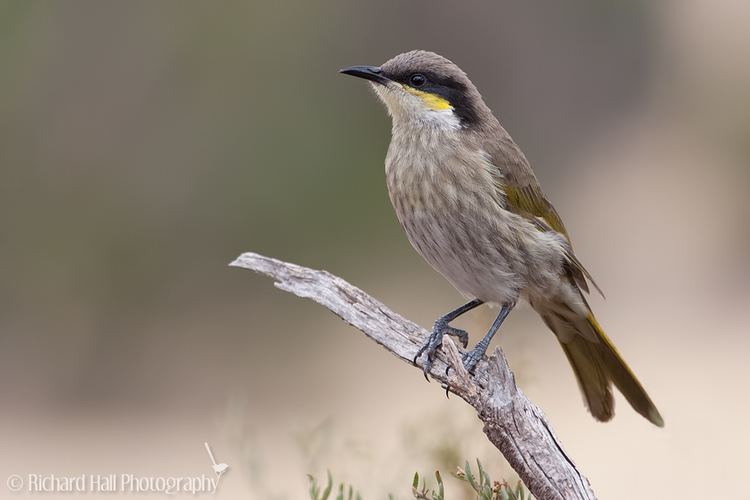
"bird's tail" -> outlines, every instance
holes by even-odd
[[[574,371],[589,411],[599,421],[609,421],[614,416],[614,402],[611,387],[613,382],[635,410],[655,425],[663,428],[664,422],[659,412],[638,380],[599,325],[592,313],[586,317],[574,316],[569,309],[547,303],[541,307],[535,306],[545,322],[556,335]],[[567,309],[567,315],[561,309]]]

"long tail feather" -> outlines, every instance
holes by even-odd
[[[657,426],[663,427],[664,421],[654,404],[632,371],[621,357],[592,314],[585,318],[571,319],[569,315],[561,315],[558,308],[537,308],[545,322],[556,335],[573,369],[587,406],[594,417],[601,421],[608,421],[614,416],[614,402],[611,388],[612,382],[617,387],[636,411]]]

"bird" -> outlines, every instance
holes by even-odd
[[[484,337],[461,360],[469,373],[473,373],[495,334],[518,302],[526,300],[555,335],[571,365],[589,412],[597,421],[609,421],[614,415],[613,384],[636,411],[656,426],[663,427],[664,420],[649,396],[597,321],[586,298],[591,286],[605,295],[574,253],[569,233],[555,208],[545,195],[526,156],[496,118],[469,77],[449,59],[430,51],[414,50],[396,56],[379,66],[349,66],[339,72],[367,80],[391,117],[391,139],[385,159],[385,176],[389,197],[398,220],[415,250],[470,301],[436,319],[427,341],[414,358],[414,364],[424,354],[423,369],[426,379],[445,334],[456,337],[466,349],[469,333],[450,325],[453,320],[484,303],[499,306],[499,313]]]

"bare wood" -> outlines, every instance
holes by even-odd
[[[516,385],[514,377],[501,350],[497,348],[491,356],[480,361],[472,377],[463,367],[458,347],[446,336],[443,353],[439,353],[431,372],[432,378],[450,386],[450,390],[474,407],[480,420],[484,423],[484,432],[519,475],[534,496],[540,500],[578,499],[587,500],[596,498],[589,483],[565,452],[540,409],[530,401]],[[311,299],[327,308],[395,355],[409,364],[430,333],[426,330],[396,313],[361,290],[327,271],[315,270],[253,253],[245,253],[232,262],[231,266],[249,269],[274,279],[276,287],[301,297]],[[447,363],[452,366],[449,377],[445,375]]]

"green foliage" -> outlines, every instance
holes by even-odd
[[[531,495],[526,492],[520,480],[517,483],[515,488],[505,481],[500,482],[492,480],[483,467],[480,461],[477,459],[478,478],[472,471],[468,460],[463,469],[459,468],[455,475],[458,479],[464,481],[470,485],[472,489],[477,495],[477,500],[531,500]]]
[[[532,496],[526,491],[520,480],[516,484],[515,488],[505,481],[493,481],[479,460],[477,460],[477,474],[473,472],[468,460],[463,468],[458,468],[454,476],[461,481],[466,482],[476,494],[476,500],[533,500]],[[350,486],[343,483],[338,484],[338,493],[335,499],[330,497],[333,490],[333,480],[329,471],[326,484],[321,492],[321,487],[313,476],[308,475],[310,482],[310,496],[311,500],[362,500],[361,495]],[[445,490],[443,481],[439,471],[435,471],[436,484],[434,488],[428,486],[424,478],[420,481],[419,473],[414,473],[411,490],[413,497],[418,500],[445,500]],[[388,500],[395,500],[394,495],[388,495]]]
[[[440,473],[436,470],[435,474],[437,482],[437,490],[428,491],[425,480],[424,482],[423,480],[421,490],[419,487],[419,474],[415,473],[412,484],[412,492],[415,498],[421,500],[445,500],[444,493],[444,487]]]
[[[309,491],[311,500],[340,500],[362,500],[360,493],[355,491],[352,485],[346,485],[343,483],[339,483],[336,496],[332,499],[331,494],[333,490],[333,480],[330,471],[327,474],[326,485],[321,492],[321,487],[317,482],[316,478],[309,474],[310,487]]]

